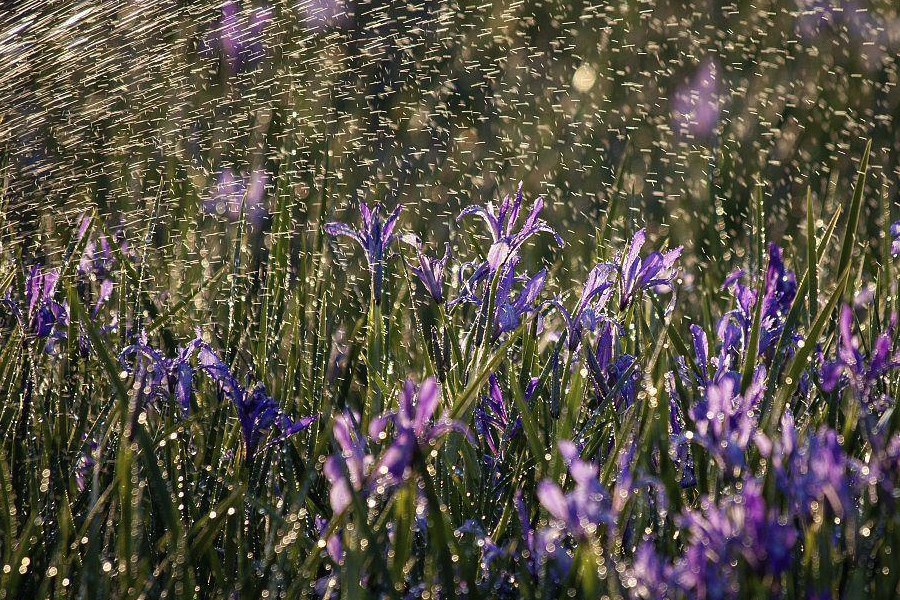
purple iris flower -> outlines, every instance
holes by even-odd
[[[96,321],[99,313],[104,304],[108,302],[112,294],[114,287],[114,282],[111,278],[102,279],[96,299],[90,314],[91,320]],[[80,331],[78,337],[78,344],[79,352],[82,357],[87,357],[91,349],[91,343],[89,337],[83,324],[80,324]],[[104,322],[99,325],[99,332],[103,334],[108,334],[116,331],[118,324],[117,316],[114,315],[109,321]]]
[[[147,400],[176,400],[184,414],[188,414],[190,407],[190,398],[193,387],[194,369],[191,364],[191,359],[204,345],[198,330],[196,338],[178,350],[175,358],[168,358],[149,345],[147,335],[143,331],[137,342],[124,348],[119,355],[119,361],[128,373],[134,372],[135,381],[139,383],[138,389]]]
[[[777,577],[790,566],[792,549],[799,534],[785,517],[765,506],[761,484],[753,478],[743,481],[740,493],[724,498],[718,503],[709,498],[703,499],[699,510],[688,510],[682,519],[688,530],[690,542],[678,567],[678,581],[690,598],[724,598],[737,591],[736,568],[740,558],[756,571]]]
[[[403,241],[408,243],[416,249],[418,264],[410,269],[417,276],[436,303],[441,304],[444,300],[442,288],[446,264],[450,255],[450,244],[446,242],[444,256],[440,259],[431,257],[423,253],[421,241],[418,237],[412,234],[403,235]]]
[[[745,394],[739,395],[740,380],[736,373],[731,373],[708,385],[701,400],[690,409],[691,417],[695,426],[695,441],[707,449],[720,466],[735,475],[744,465],[745,453],[756,426],[756,408],[765,391],[766,371],[764,365],[759,365],[754,373],[752,381]]]
[[[522,431],[521,421],[519,417],[513,418],[510,413],[508,403],[504,397],[499,381],[496,375],[492,373],[489,377],[489,392],[474,409],[474,421],[475,429],[490,450],[490,454],[485,456],[485,462],[493,469],[503,458],[511,440]],[[537,390],[539,379],[535,377],[531,379],[524,392],[524,399],[527,404],[531,402]]]
[[[578,301],[571,313],[556,299],[551,301],[560,311],[566,323],[568,337],[567,344],[570,352],[576,351],[581,344],[584,328],[594,331],[598,318],[597,311],[606,306],[614,290],[616,265],[605,262],[596,265],[589,274],[583,286]]]
[[[776,343],[782,335],[786,317],[796,295],[797,287],[795,274],[784,267],[781,250],[775,243],[768,246],[768,264],[765,278],[760,319],[760,328],[758,354],[768,360],[772,358]],[[728,312],[718,321],[717,332],[725,350],[732,352],[734,360],[739,360],[738,354],[746,350],[753,321],[757,298],[757,291],[743,284],[744,271],[738,270],[730,274],[723,285],[724,289],[731,289],[737,303],[736,308]],[[799,333],[792,333],[792,340],[799,340]]]
[[[616,522],[613,514],[611,496],[598,479],[598,466],[590,462],[581,460],[576,445],[569,441],[563,440],[559,442],[559,449],[567,465],[569,474],[576,486],[565,495],[558,484],[550,480],[542,480],[537,487],[537,497],[543,506],[553,518],[559,522],[564,530],[577,539],[583,539],[595,536],[601,525],[613,526]]]
[[[78,266],[78,271],[84,275],[93,276],[98,279],[104,280],[112,276],[115,266],[115,257],[111,246],[107,237],[101,234],[90,240],[86,245]]]
[[[494,329],[493,336],[495,338],[506,332],[513,331],[521,324],[522,318],[538,309],[537,299],[545,284],[547,270],[543,269],[531,277],[516,276],[515,269],[520,259],[516,254],[506,263],[497,287],[495,298]],[[460,269],[461,293],[447,304],[452,310],[458,303],[468,302],[485,308],[485,301],[490,283],[490,268],[485,263],[475,269],[467,280]],[[522,286],[513,299],[513,288],[518,281]],[[470,262],[467,266],[474,266]],[[481,287],[483,292],[478,291]]]
[[[78,282],[78,292],[85,305],[93,304],[89,317],[95,322],[101,309],[109,300],[114,290],[114,273],[117,261],[108,237],[103,233],[92,236],[87,243],[78,264],[77,271],[80,276]],[[78,339],[79,353],[84,357],[88,356],[91,347],[89,338],[82,323]],[[114,316],[111,322],[98,324],[101,333],[113,332],[118,327]],[[86,235],[90,220],[86,215],[82,220],[76,236],[79,240]],[[99,281],[96,298],[90,299],[91,282]],[[117,235],[119,246],[125,256],[128,251],[127,244]]]
[[[543,197],[537,197],[525,222],[520,230],[514,231],[523,201],[521,181],[513,200],[507,194],[496,213],[492,202],[485,206],[473,205],[465,208],[457,217],[457,221],[470,214],[477,214],[483,218],[492,237],[492,244],[487,255],[487,264],[492,273],[514,255],[526,240],[537,233],[544,231],[552,234],[558,246],[563,247],[563,240],[550,226],[540,219],[539,215],[543,208]]]
[[[658,286],[671,284],[674,277],[673,268],[676,260],[680,257],[683,247],[681,246],[669,251],[662,253],[654,251],[641,260],[639,253],[646,240],[646,230],[642,228],[636,232],[630,241],[620,263],[620,272],[619,285],[620,297],[619,306],[620,310],[625,310],[629,305],[638,291],[652,288]]]
[[[21,308],[8,291],[1,302],[10,310],[22,330],[41,339],[47,339],[45,351],[52,352],[57,341],[66,337],[66,330],[69,320],[68,307],[66,303],[61,303],[54,300],[59,273],[57,269],[42,271],[40,265],[33,265],[25,281],[25,309]]]
[[[274,427],[279,430],[279,435],[267,443],[264,448],[275,444],[306,428],[316,419],[318,415],[309,416],[294,420],[282,411],[276,401],[268,394],[264,383],[258,382],[249,390],[238,382],[228,367],[207,344],[202,344],[199,350],[200,369],[206,372],[219,384],[224,395],[230,399],[236,407],[247,454],[247,462],[251,461],[265,433]]]
[[[489,392],[474,410],[474,421],[476,430],[485,441],[493,456],[500,456],[508,441],[522,429],[520,420],[511,418],[496,375],[492,373],[489,377]]]
[[[890,228],[890,235],[892,239],[891,252],[892,256],[896,257],[900,256],[900,219],[898,221],[892,224]]]
[[[330,456],[326,461],[324,467],[324,473],[331,486],[329,496],[331,507],[335,514],[339,514],[351,503],[354,490],[360,492],[368,487],[367,482],[368,474],[375,459],[365,450],[365,441],[354,424],[359,420],[348,414],[337,415],[334,422],[333,433],[334,439],[340,449],[340,453]]]
[[[432,418],[440,401],[440,389],[435,379],[430,377],[417,387],[409,378],[404,385],[397,410],[388,412],[372,420],[369,426],[369,437],[373,440],[382,440],[387,438],[387,425],[392,423],[394,432],[393,440],[380,458],[375,468],[375,474],[381,483],[389,485],[402,481],[405,473],[417,453],[439,438],[453,430],[460,432],[470,440],[474,442],[468,429],[459,422],[444,419],[432,424]]]
[[[495,301],[496,308],[495,319],[495,337],[505,332],[514,331],[519,325],[523,317],[537,309],[536,301],[545,283],[547,271],[543,269],[526,280],[514,300],[512,296],[512,288],[517,279],[514,270],[519,260],[516,255],[507,263],[506,270],[498,285]]]
[[[807,437],[801,442],[791,414],[787,411],[781,420],[781,436],[771,439],[761,433],[756,436],[755,441],[762,455],[771,461],[779,488],[785,493],[795,514],[806,519],[810,518],[814,504],[821,504],[826,501],[836,514],[841,515],[852,509],[851,491],[847,474],[849,461],[834,431],[825,427]]]
[[[691,324],[690,330],[695,359],[700,374],[695,378],[699,386],[705,388],[714,382],[720,381],[725,377],[738,377],[735,350],[742,333],[733,326],[725,328],[723,332],[725,337],[720,342],[718,355],[709,357],[709,342],[705,330],[696,324]]]
[[[839,319],[839,333],[837,353],[835,359],[826,363],[821,370],[822,387],[827,391],[831,391],[838,387],[843,375],[860,396],[860,401],[869,402],[873,386],[888,372],[900,366],[900,353],[892,353],[893,321],[886,332],[877,337],[868,361],[859,348],[859,343],[852,331],[852,322],[853,316],[851,307],[845,304],[842,307]]]
[[[626,353],[618,354],[618,339],[621,334],[620,325],[607,318],[602,318],[597,325],[596,346],[593,350],[586,345],[584,349],[588,371],[605,401],[613,388],[619,385],[619,390],[615,399],[626,408],[632,405],[636,396],[638,382],[640,378],[640,373],[638,369],[632,369],[636,357]],[[627,377],[626,381],[619,382],[623,377]]]
[[[630,574],[633,579],[633,585],[629,588],[631,598],[646,600],[653,600],[670,597],[673,589],[677,587],[674,581],[674,569],[665,558],[658,553],[651,543],[645,541],[640,544],[635,552]]]
[[[403,206],[399,204],[383,222],[380,216],[381,204],[376,204],[371,210],[364,201],[360,201],[360,211],[363,221],[363,228],[355,229],[341,222],[331,222],[324,225],[324,230],[329,234],[336,237],[341,236],[349,237],[357,242],[365,252],[372,279],[372,293],[375,302],[380,304],[385,257],[385,252],[397,236],[393,232]]]
[[[263,34],[264,29],[272,19],[273,15],[271,8],[264,6],[251,8],[248,15],[241,15],[240,4],[237,0],[226,0],[221,7],[221,18],[216,30],[210,33],[206,40],[206,47],[210,49],[217,48],[223,53],[225,58],[236,71],[255,66],[265,57]]]
[[[74,470],[75,483],[78,490],[82,493],[86,488],[89,475],[96,463],[92,456],[99,446],[96,441],[92,440],[88,443],[88,447],[80,454]]]

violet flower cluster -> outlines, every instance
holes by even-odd
[[[831,287],[826,303],[806,295],[800,265],[771,243],[764,266],[723,271],[709,294],[682,284],[683,250],[641,228],[590,254],[592,261],[561,270],[552,243],[541,265],[528,250],[546,234],[563,247],[539,197],[526,214],[522,185],[498,205],[463,207],[453,226],[468,227],[466,216],[480,216],[488,236],[450,234],[448,241],[403,230],[402,208],[360,203],[360,226],[328,221],[321,232],[354,241],[364,252],[356,270],[369,276],[370,306],[332,313],[328,297],[314,311],[289,289],[305,283],[285,276],[285,289],[235,305],[237,283],[231,284],[227,320],[190,321],[187,302],[163,310],[126,276],[133,255],[120,237],[88,231],[88,220],[75,236],[83,254],[57,269],[29,263],[3,297],[4,323],[31,352],[4,350],[0,372],[22,365],[13,436],[16,452],[45,439],[36,402],[68,402],[101,390],[104,408],[71,415],[71,422],[96,421],[50,453],[61,455],[62,486],[76,512],[108,493],[152,496],[142,514],[155,547],[184,544],[183,555],[224,572],[247,558],[259,574],[284,569],[269,587],[328,597],[366,589],[375,597],[600,597],[641,599],[840,598],[897,590],[893,551],[900,486],[900,423],[895,406],[900,384],[895,285],[885,280],[847,305],[855,290]],[[288,251],[266,282],[294,273]],[[236,561],[234,540],[251,538],[264,531]],[[184,541],[167,530],[179,517],[186,521]],[[47,393],[56,374],[65,373],[63,393]],[[888,228],[896,255],[900,223]],[[195,507],[185,489],[204,490]],[[436,242],[444,245],[440,258],[431,253]],[[559,287],[575,271],[571,290]]]

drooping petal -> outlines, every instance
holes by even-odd
[[[832,361],[825,364],[822,369],[820,375],[822,388],[827,392],[833,391],[837,386],[843,373],[844,365],[842,361]]]
[[[417,437],[421,437],[429,420],[430,420],[440,400],[440,389],[433,377],[429,377],[419,387],[413,427]]]
[[[565,522],[569,521],[569,513],[566,499],[559,486],[553,482],[548,480],[544,480],[537,484],[536,492],[538,499],[543,507],[556,519]]]
[[[472,205],[463,209],[457,217],[457,221],[470,214],[475,214],[481,217],[486,222],[493,241],[498,241],[502,236],[500,225],[496,217],[490,209],[490,207],[485,207],[476,205]]]
[[[547,273],[547,269],[542,269],[528,280],[519,293],[515,303],[518,310],[522,312],[533,305],[544,285]]]
[[[192,390],[193,370],[189,363],[183,362],[179,362],[177,366],[176,377],[176,398],[184,413],[188,412],[190,408],[190,398]]]
[[[338,456],[331,456],[326,460],[323,471],[331,486],[329,493],[329,499],[332,509],[335,514],[339,514],[349,505],[352,500],[352,492],[343,471],[345,467],[342,464],[343,459]]]
[[[333,236],[345,236],[353,239],[365,249],[366,245],[362,237],[358,231],[343,223],[339,222],[328,222],[323,227],[325,232]]]

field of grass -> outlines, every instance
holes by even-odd
[[[855,8],[775,2],[705,11],[692,6],[520,6],[227,2],[206,6],[63,6],[43,18],[37,5],[0,19],[0,56],[12,56],[0,106],[0,598],[373,598],[884,599],[900,597],[900,334],[900,219],[897,198],[896,66],[900,18],[890,4]],[[140,34],[150,20],[160,39]]]

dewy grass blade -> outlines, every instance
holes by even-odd
[[[759,344],[762,308],[764,301],[763,299],[765,290],[765,277],[760,273],[756,295],[756,300],[753,312],[753,318],[749,335],[746,352],[743,358],[743,368],[741,374],[741,382],[740,389],[742,394],[745,393],[751,382],[759,353]]]
[[[280,175],[275,197],[276,203],[271,230],[269,234],[270,249],[259,319],[256,359],[257,379],[265,380],[269,356],[270,341],[278,329],[283,309],[285,290],[289,268],[289,251],[291,226],[290,193],[284,189],[284,180],[288,178],[290,159],[280,168]]]
[[[487,382],[490,375],[507,355],[510,349],[517,340],[520,334],[520,328],[510,334],[508,339],[481,365],[476,368],[477,374],[471,379],[469,383],[454,400],[449,416],[450,420],[460,420],[464,421],[478,394]]]
[[[868,168],[871,149],[871,138],[867,142],[859,167],[853,195],[848,212],[847,222],[839,259],[836,272],[843,274],[850,264],[856,240]]]
[[[241,265],[241,255],[244,242],[244,233],[246,217],[244,197],[242,197],[240,205],[237,231],[232,249],[231,271],[229,278],[229,293],[227,302],[228,312],[224,338],[225,346],[225,362],[229,361],[233,353],[235,344],[233,340],[234,335],[233,330],[235,323],[235,306],[237,302],[236,298]]]
[[[807,186],[806,203],[806,232],[807,254],[807,272],[806,277],[808,281],[808,310],[810,323],[815,320],[818,306],[818,256],[815,231],[815,215],[813,210],[811,188]]]
[[[85,330],[97,355],[98,359],[108,378],[108,382],[113,388],[119,403],[119,415],[122,419],[127,413],[128,392],[120,375],[120,369],[110,354],[107,346],[109,341],[100,336],[89,316],[78,299],[77,295],[73,290],[67,289],[70,302],[70,308]]]
[[[210,277],[205,279],[191,292],[185,296],[180,300],[148,323],[145,329],[148,335],[153,333],[162,328],[167,326],[198,297],[209,288],[217,283],[227,270],[227,266],[223,266]]]
[[[792,334],[799,323],[803,307],[803,299],[809,285],[811,275],[808,270],[812,269],[818,271],[824,259],[824,252],[834,231],[841,212],[840,206],[834,214],[818,247],[816,254],[820,257],[819,265],[807,265],[807,270],[798,286],[795,298],[788,312],[782,333],[777,343],[771,367],[768,374],[764,403],[764,407],[768,407],[775,392],[776,387],[775,383],[779,378],[786,359],[786,350]],[[812,301],[818,304],[818,297]]]
[[[828,301],[814,322],[803,342],[799,347],[788,369],[783,385],[777,393],[774,407],[767,416],[764,431],[771,432],[773,427],[777,426],[790,399],[800,383],[800,379],[816,346],[816,342],[824,329],[827,322],[831,318],[843,295],[850,273],[850,266],[848,265],[838,282]]]

